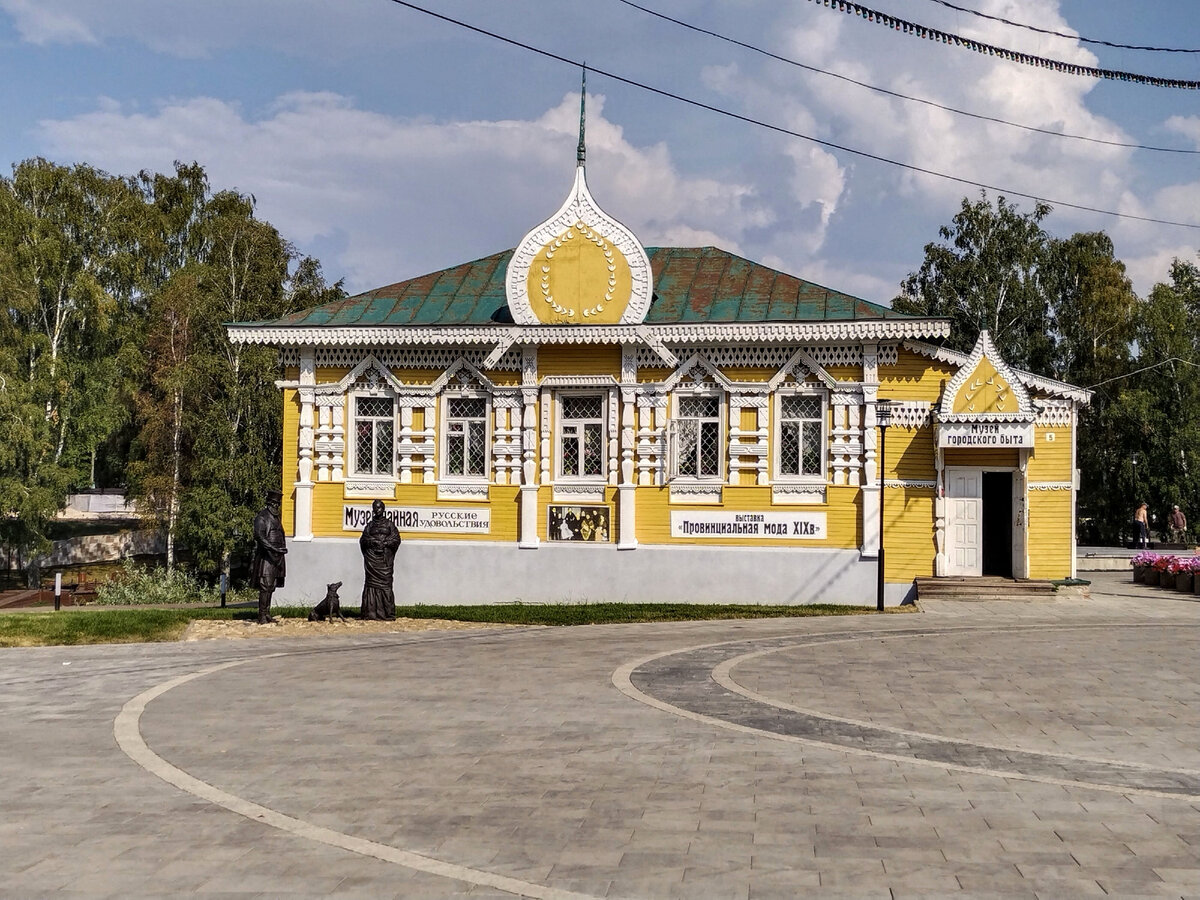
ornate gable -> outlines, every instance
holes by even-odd
[[[980,333],[973,351],[947,385],[940,402],[939,419],[944,422],[965,421],[1019,422],[1032,422],[1036,414],[1029,393],[994,347],[988,331],[984,330]]]

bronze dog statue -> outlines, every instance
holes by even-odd
[[[331,620],[336,616],[339,620],[346,621],[340,610],[340,600],[338,592],[343,582],[335,582],[327,585],[327,592],[325,597],[312,611],[308,617],[308,622]]]

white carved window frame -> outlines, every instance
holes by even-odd
[[[716,485],[724,484],[726,473],[726,461],[729,440],[728,405],[727,393],[722,387],[710,382],[701,382],[685,385],[678,385],[672,392],[668,406],[669,414],[667,425],[667,478],[673,484],[693,484]],[[681,422],[680,407],[682,399],[716,399],[718,412],[717,423],[718,445],[716,449],[717,463],[717,473],[712,475],[681,475],[679,471],[681,458],[680,439],[680,426]]]
[[[396,483],[398,469],[397,446],[398,424],[397,420],[398,406],[396,394],[388,387],[380,383],[376,383],[353,388],[347,393],[348,423],[347,434],[350,439],[346,441],[347,458],[346,481],[358,483]],[[358,398],[371,399],[385,399],[390,403],[392,411],[391,468],[390,473],[367,473],[359,471],[358,448]]]
[[[439,459],[439,482],[452,483],[485,484],[491,481],[493,469],[493,419],[494,413],[491,393],[485,390],[465,387],[449,389],[443,392],[439,400],[439,410],[441,426],[438,445]],[[450,414],[451,400],[483,400],[483,413],[484,435],[481,450],[484,457],[484,472],[478,475],[472,474],[452,474],[448,472],[450,428],[453,420]]]
[[[777,484],[825,486],[828,482],[830,468],[829,459],[829,429],[830,399],[828,390],[812,384],[801,383],[783,386],[776,390],[772,399],[772,425],[770,430],[772,446],[772,480]],[[785,398],[814,396],[820,403],[819,421],[821,430],[818,446],[821,471],[817,474],[785,474],[782,469],[783,425],[783,405]]]
[[[603,485],[607,483],[609,471],[608,444],[614,428],[611,416],[613,389],[606,386],[591,388],[584,387],[565,389],[560,387],[554,391],[554,423],[552,453],[554,460],[555,484],[574,485]],[[601,472],[597,474],[563,474],[563,447],[564,399],[594,397],[600,401],[601,413],[597,419],[575,419],[571,420],[586,423],[599,423],[601,427],[601,441],[600,454]],[[582,440],[580,446],[580,468],[583,468]]]

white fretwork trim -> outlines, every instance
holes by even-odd
[[[721,368],[761,368],[779,370],[799,348],[784,346],[753,345],[717,347],[672,347],[672,351],[682,359],[701,352],[715,365]],[[862,362],[862,348],[860,343],[848,344],[807,346],[803,348],[819,366],[826,368],[832,366],[859,366]],[[892,341],[879,344],[879,365],[895,365],[898,359],[898,342]],[[659,355],[649,348],[638,348],[637,366],[653,368],[661,367],[663,363]]]
[[[442,482],[437,483],[437,498],[441,500],[464,501],[487,501],[489,497],[489,485],[485,482]]]
[[[371,498],[390,499],[395,496],[395,480],[368,480],[358,477],[343,482],[343,494],[347,499],[354,498]]]
[[[889,488],[898,489],[902,488],[909,489],[922,489],[933,490],[936,486],[936,480],[930,479],[885,479],[885,487]]]
[[[900,318],[823,322],[705,323],[627,326],[519,326],[514,341],[519,344],[570,345],[618,344],[653,340],[668,345],[681,345],[766,342],[781,344],[821,344],[829,342],[880,341],[948,337],[949,320]],[[509,337],[512,326],[492,325],[460,326],[290,326],[235,324],[226,327],[231,343],[278,346],[361,347],[407,347],[435,345],[488,345],[489,349]]]
[[[619,385],[618,379],[610,375],[546,375],[538,383],[542,388],[572,388],[611,387]]]
[[[772,503],[779,505],[808,505],[825,504],[827,492],[825,485],[799,484],[785,484],[777,483],[772,486]]]
[[[558,502],[576,503],[593,502],[603,502],[605,498],[605,485],[601,483],[581,484],[568,484],[556,483],[553,487],[553,501]]]
[[[401,348],[371,348],[359,346],[355,347],[320,347],[315,350],[315,363],[318,368],[343,367],[351,369],[371,353],[384,365],[391,369],[413,369],[444,370],[458,358],[462,358],[481,369],[512,371],[520,371],[520,351],[511,349],[504,353],[495,365],[485,367],[485,362],[495,347],[440,347],[436,346]],[[281,352],[281,364],[286,365],[299,365],[300,348],[284,348]]]
[[[1073,484],[1069,481],[1047,481],[1043,482],[1028,482],[1028,489],[1031,491],[1069,491],[1073,489]]]
[[[1063,427],[1072,424],[1073,405],[1070,401],[1056,400],[1035,400],[1034,404],[1038,414],[1035,420],[1036,425]]]
[[[709,361],[701,354],[694,354],[682,364],[664,381],[657,388],[660,392],[668,393],[676,389],[685,378],[690,378],[693,382],[698,384],[710,380],[715,386],[728,392],[732,392],[735,388],[733,382],[725,376]]]
[[[669,487],[669,502],[680,504],[707,504],[720,503],[723,495],[723,486],[719,484],[681,483],[672,482]]]
[[[790,376],[798,383],[803,383],[810,372],[827,388],[833,389],[838,384],[825,370],[805,349],[801,348],[796,351],[769,382],[767,386],[769,390],[776,391],[786,380]]]
[[[1010,368],[1017,380],[1027,388],[1088,405],[1094,392],[1053,379],[1031,373],[1015,368]],[[905,340],[903,344],[905,348],[928,358],[954,366],[965,366],[971,357],[960,352],[914,340]]]
[[[891,425],[911,429],[915,429],[931,425],[933,417],[933,404],[927,401],[913,401],[893,400],[890,405]]]

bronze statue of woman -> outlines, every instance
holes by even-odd
[[[397,527],[386,517],[384,502],[376,499],[372,504],[373,517],[364,529],[359,541],[364,563],[364,586],[362,596],[361,618],[365,620],[395,620],[395,600],[393,587],[394,573],[394,558],[401,542]]]

